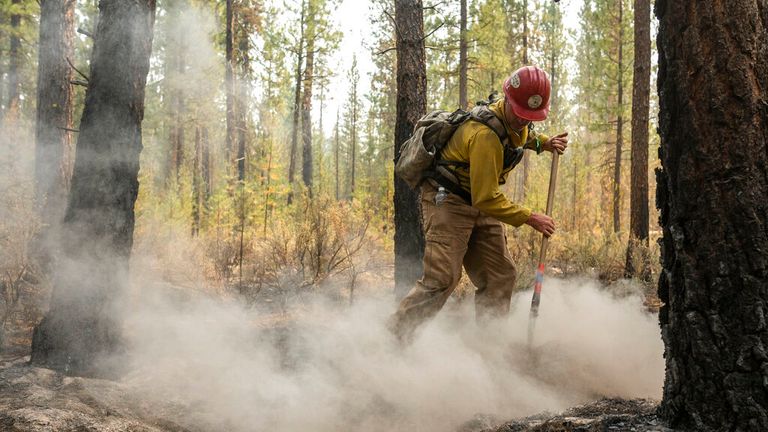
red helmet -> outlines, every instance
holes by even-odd
[[[532,121],[541,121],[547,118],[549,111],[551,84],[548,75],[542,70],[534,66],[524,66],[513,73],[510,77],[505,80],[503,87],[507,102],[510,103],[513,111],[516,116],[522,119]]]

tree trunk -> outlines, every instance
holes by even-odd
[[[623,0],[618,1],[619,10],[618,21],[619,35],[618,42],[618,73],[617,96],[617,115],[616,138],[614,165],[613,192],[613,223],[614,233],[619,233],[621,229],[621,164],[623,141],[623,24]]]
[[[395,15],[397,62],[397,96],[395,134],[395,157],[399,157],[403,143],[411,136],[415,124],[426,111],[426,74],[422,0],[395,0]],[[424,247],[424,237],[421,229],[420,210],[418,203],[418,194],[410,189],[404,181],[395,176],[394,204],[395,208],[395,296],[399,299],[405,296],[422,273],[421,263]]]
[[[524,152],[522,164],[523,165],[522,176],[518,185],[518,189],[517,198],[520,203],[524,203],[527,195],[527,188],[530,166],[530,156],[528,151]],[[523,0],[523,11],[522,15],[523,23],[523,33],[522,37],[523,41],[523,65],[529,65],[529,51],[528,28],[528,0]],[[516,66],[512,68],[516,70]]]
[[[357,142],[358,134],[357,136],[358,110],[357,82],[355,79],[352,92],[352,111],[351,113],[352,117],[350,120],[351,140],[350,145],[351,149],[350,168],[350,192],[349,199],[351,200],[354,198],[356,186],[356,171],[357,149],[358,144]]]
[[[307,40],[306,60],[305,62],[303,95],[302,106],[302,139],[303,143],[302,150],[302,180],[308,191],[310,198],[312,195],[313,178],[312,141],[312,122],[311,118],[312,100],[312,91],[314,68],[314,35],[310,35]]]
[[[64,129],[72,129],[73,93],[70,82],[73,78],[73,72],[67,61],[73,57],[74,21],[75,0],[42,0],[40,4],[40,16],[37,91],[36,152],[35,164],[36,196],[43,227],[40,238],[44,262],[48,259],[49,236],[63,218],[66,207],[66,196],[71,175],[71,165],[72,149],[70,132]]]
[[[99,22],[95,35],[90,74],[90,81],[81,122],[70,196],[62,228],[62,254],[57,263],[50,310],[34,332],[32,348],[32,364],[48,366],[74,375],[105,375],[113,372],[104,356],[118,353],[121,337],[120,308],[127,285],[129,258],[133,240],[134,219],[134,205],[138,192],[139,155],[142,147],[141,124],[144,112],[144,92],[149,65],[155,9],[155,0],[101,0]]]
[[[235,139],[235,89],[234,66],[234,19],[233,0],[226,0],[226,17],[225,50],[225,68],[226,116],[226,131],[225,144],[227,163],[227,167],[229,165],[233,150],[233,143]],[[228,167],[227,171],[230,172]]]
[[[337,109],[337,114],[335,128],[334,156],[335,182],[335,197],[338,202],[340,198],[340,177],[339,166],[340,146],[339,123],[339,113]]]
[[[239,182],[245,181],[247,136],[248,126],[247,120],[248,112],[246,103],[248,92],[246,77],[250,68],[250,51],[249,35],[244,31],[239,36],[238,49],[240,60],[239,76],[235,76],[236,87],[235,110],[236,121],[237,153],[237,176]]]
[[[202,179],[203,195],[202,199],[203,209],[206,214],[209,208],[209,201],[212,194],[212,178],[210,148],[209,135],[207,127],[202,127],[202,132],[201,141],[202,146],[201,153],[201,175]]]
[[[11,125],[9,129],[14,130],[14,124],[18,121],[20,105],[20,79],[19,72],[23,58],[21,51],[21,39],[19,35],[20,30],[21,18],[21,14],[12,14],[10,21],[11,32],[10,33],[10,42],[8,55],[9,63],[7,79],[8,84],[6,110],[4,114],[4,120],[6,124]],[[21,0],[12,0],[12,5],[17,5],[21,4]]]
[[[638,247],[647,248],[649,244],[648,167],[648,155],[649,135],[648,130],[649,112],[651,48],[650,31],[650,0],[634,0],[634,61],[632,113],[631,176],[630,209],[630,234],[626,260],[626,277],[636,276],[646,280],[650,277],[649,268],[650,264],[643,254],[639,253]]]
[[[768,431],[768,396],[765,383],[768,366],[768,316],[768,145],[768,3],[764,0],[733,0],[726,3],[712,0],[686,1],[657,0],[655,8],[660,24],[658,37],[661,157],[662,167],[658,172],[657,201],[661,211],[663,268],[659,283],[659,295],[664,304],[659,314],[665,348],[666,376],[661,412],[675,428],[703,431]]]
[[[467,109],[468,105],[467,94],[467,0],[460,0],[460,34],[459,57],[459,107],[462,109]]]
[[[185,98],[182,81],[185,68],[185,62],[184,31],[181,29],[180,22],[177,22],[180,28],[176,33],[171,47],[173,52],[167,53],[172,59],[169,65],[171,69],[170,78],[170,87],[171,123],[170,139],[172,163],[172,170],[168,173],[174,175],[174,180],[179,191],[181,187],[181,169],[184,158],[184,129],[183,120],[185,105]],[[179,16],[184,13],[183,7],[181,4],[176,12]]]
[[[194,238],[199,234],[201,217],[201,169],[200,169],[202,153],[202,140],[200,126],[196,124],[195,131],[195,147],[192,165],[192,223],[191,234]]]
[[[297,57],[295,77],[295,90],[294,95],[293,118],[291,134],[291,143],[289,161],[288,182],[290,189],[287,200],[288,204],[292,204],[292,189],[294,184],[298,146],[298,135],[300,115],[301,92],[302,64],[304,60],[305,12],[305,0],[302,1],[300,16],[300,33],[297,53]]]

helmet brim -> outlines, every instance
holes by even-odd
[[[513,113],[518,117],[524,120],[532,121],[537,122],[545,120],[548,116],[549,112],[549,106],[548,106],[534,110],[517,104],[511,97],[509,101],[512,108]]]

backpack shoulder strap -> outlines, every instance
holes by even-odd
[[[499,138],[503,146],[509,145],[509,136],[503,123],[487,105],[477,105],[471,110],[470,115],[471,119],[481,123],[490,128]]]

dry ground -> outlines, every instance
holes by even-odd
[[[70,377],[45,369],[26,366],[27,357],[3,360],[0,364],[0,430],[26,432],[91,432],[114,431],[151,432],[168,431],[172,432],[226,430],[226,424],[213,424],[201,422],[188,407],[171,400],[150,401],[137,397],[135,389],[125,383],[94,379]],[[626,400],[618,399],[603,399],[592,403],[576,407],[559,414],[546,413],[505,422],[487,416],[479,415],[465,424],[456,432],[589,432],[606,431],[673,432],[664,426],[655,413],[657,402],[643,399]]]

